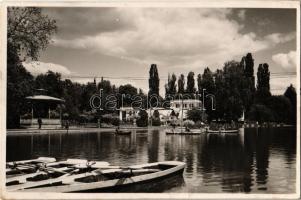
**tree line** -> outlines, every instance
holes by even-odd
[[[198,94],[206,96],[211,93],[210,97],[214,96],[214,101],[205,98],[204,105],[206,111],[208,122],[214,120],[218,121],[222,120],[227,121],[237,121],[244,114],[247,121],[258,121],[259,123],[268,122],[296,124],[296,91],[292,84],[287,88],[283,95],[272,95],[270,91],[270,73],[268,63],[259,64],[257,71],[257,82],[255,86],[254,65],[254,60],[251,53],[246,54],[248,55],[242,57],[241,61],[239,62],[233,60],[225,63],[222,69],[217,69],[214,73],[207,66],[202,73],[197,75],[197,83],[195,84],[194,72],[189,72],[187,76],[187,83],[185,89],[185,77],[182,73],[178,77],[174,74],[168,76],[168,82],[165,87],[166,92],[165,97],[174,96],[178,97],[179,93],[188,95],[192,98]],[[195,122],[197,116],[201,116],[201,111],[191,111],[187,116],[191,115]]]
[[[296,92],[293,86],[289,86],[283,95],[276,96],[271,94],[269,82],[270,78],[269,66],[265,63],[259,65],[257,72],[257,82],[255,87],[254,66],[254,61],[250,52],[240,62],[232,61],[224,63],[223,69],[219,69],[213,72],[208,68],[205,68],[202,74],[198,74],[195,84],[194,72],[189,72],[187,76],[187,85],[185,82],[185,76],[182,74],[177,78],[175,74],[170,75],[164,90],[166,94],[164,98],[159,96],[159,76],[157,66],[152,63],[149,73],[149,90],[147,94],[129,84],[123,85],[118,87],[103,79],[98,84],[96,81],[85,84],[79,84],[68,79],[62,80],[61,74],[49,71],[45,74],[41,74],[36,77],[32,76],[24,67],[21,63],[27,60],[38,60],[40,51],[46,48],[51,41],[51,37],[57,30],[56,21],[43,14],[41,8],[23,7],[25,8],[9,7],[8,12],[7,41],[7,128],[16,128],[20,126],[20,116],[28,112],[29,106],[25,99],[26,96],[30,96],[34,94],[35,89],[40,88],[46,89],[51,96],[62,98],[66,101],[62,108],[63,112],[68,119],[79,120],[83,118],[90,120],[96,120],[107,114],[117,114],[116,111],[96,111],[92,109],[89,104],[90,97],[101,88],[103,89],[104,97],[111,94],[122,94],[139,95],[148,101],[147,96],[155,95],[160,99],[168,99],[170,95],[187,94],[192,96],[196,94],[202,94],[203,90],[207,94],[214,94],[216,102],[215,110],[210,109],[212,106],[211,101],[205,101],[205,106],[209,121],[214,120],[232,120],[237,121],[244,111],[247,119],[262,122],[274,121],[294,124],[296,121]],[[147,125],[148,114],[144,111],[140,111],[137,124],[143,126]],[[125,106],[132,104],[132,98],[124,99]],[[158,112],[154,112],[153,120],[159,120]],[[150,105],[157,103],[149,101]],[[145,101],[144,108],[148,105]]]

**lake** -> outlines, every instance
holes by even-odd
[[[7,135],[7,161],[22,160],[46,156],[54,157],[60,160],[70,158],[76,158],[107,161],[114,165],[120,165],[125,166],[144,163],[168,160],[184,161],[187,165],[182,177],[177,177],[168,184],[151,192],[217,193],[226,192],[261,193],[294,193],[296,188],[296,128],[246,128],[240,130],[239,135],[210,135],[206,134],[198,135],[166,135],[164,129],[142,131],[136,130],[129,136],[119,136],[109,132],[79,133],[41,134]]]

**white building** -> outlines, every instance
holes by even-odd
[[[202,101],[201,101],[197,99],[186,99],[180,100],[182,99],[175,99],[177,100],[172,100],[170,103],[170,109],[174,110],[176,114],[179,114],[179,118],[180,118],[182,113],[182,108],[183,110],[183,118],[185,119],[187,115],[187,111],[189,110],[196,109],[202,109]]]

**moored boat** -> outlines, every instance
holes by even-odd
[[[206,130],[200,129],[191,129],[187,130],[183,128],[178,128],[176,129],[171,129],[166,131],[166,134],[169,135],[199,135],[206,132],[204,131]]]
[[[122,130],[118,129],[120,130],[117,129],[115,133],[118,135],[130,135],[131,134],[131,130]]]
[[[40,158],[27,160],[8,162],[6,164],[6,175],[16,175],[24,173],[31,173],[36,171],[39,164],[52,163],[56,161],[56,159],[51,157],[38,157]]]
[[[136,188],[136,192],[138,190],[145,191],[145,184],[150,187],[152,185],[158,182],[176,175],[182,175],[184,169],[186,165],[185,163],[177,161],[165,161],[161,162],[130,166],[126,167],[111,166],[110,169],[99,169],[86,173],[79,174],[66,177],[62,180],[53,184],[50,180],[48,184],[40,185],[36,185],[35,187],[25,188],[21,191],[36,192],[114,192],[127,191],[127,189]]]
[[[226,130],[220,129],[222,130],[207,130],[207,133],[216,133],[214,134],[225,133],[226,134],[227,133],[232,134],[236,134],[240,131],[238,129]]]
[[[50,182],[53,184],[57,182],[61,182],[65,178],[72,175],[90,172],[97,169],[105,169],[109,167],[109,163],[101,161],[90,161],[79,159],[67,159],[69,160],[51,163],[47,165],[46,163],[37,167],[38,169],[33,173],[23,174],[19,176],[7,177],[6,181],[7,191],[11,191],[23,189],[30,188],[38,186],[46,185]]]

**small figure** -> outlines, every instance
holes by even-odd
[[[68,134],[69,126],[69,121],[67,119],[65,123],[65,128],[67,131]]]
[[[116,133],[118,133],[120,130],[120,126],[118,125],[116,129]]]
[[[38,121],[39,129],[41,129],[42,124],[42,120],[39,116]]]

